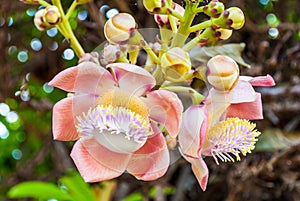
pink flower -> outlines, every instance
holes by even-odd
[[[54,77],[49,84],[75,94],[56,103],[53,109],[53,131],[54,139],[67,141],[77,140],[73,148],[71,155],[80,173],[86,182],[93,182],[111,179],[119,176],[126,170],[138,179],[145,180],[154,180],[165,174],[169,164],[169,155],[164,136],[158,128],[156,122],[164,126],[171,137],[176,138],[179,131],[183,106],[176,94],[165,90],[150,91],[156,84],[152,75],[142,68],[132,64],[116,63],[107,65],[110,71],[92,62],[83,62],[77,66],[66,69]]]
[[[209,156],[213,156],[218,165],[218,158],[223,161],[235,161],[230,154],[234,155],[238,161],[240,159],[239,154],[242,153],[244,155],[254,149],[254,145],[260,132],[255,129],[255,125],[246,120],[263,119],[261,97],[260,93],[256,93],[252,86],[272,86],[275,84],[273,78],[267,74],[267,76],[253,77],[240,76],[238,82],[234,88],[226,92],[215,90],[214,88],[210,89],[209,94],[203,105],[194,105],[188,108],[184,113],[180,132],[178,137],[179,141],[180,150],[184,158],[191,163],[193,171],[202,189],[205,190],[207,184],[209,171],[202,157],[204,155]]]

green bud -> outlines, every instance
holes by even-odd
[[[149,13],[166,14],[167,14],[167,8],[170,6],[168,5],[166,0],[143,0],[143,4],[145,8]]]
[[[245,22],[245,19],[244,14],[240,8],[236,7],[232,7],[228,9],[227,9],[223,12],[219,18],[213,19],[213,22],[216,27],[217,25],[217,28],[232,29],[238,29],[242,28]]]
[[[225,8],[223,3],[218,1],[219,0],[212,0],[208,5],[204,6],[203,11],[206,15],[210,16],[215,18],[220,16],[221,13],[223,13]]]

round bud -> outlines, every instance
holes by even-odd
[[[238,29],[242,28],[245,22],[245,19],[243,11],[240,8],[236,7],[232,7],[226,10],[229,12],[228,19],[228,20],[232,21],[232,24],[229,26],[234,29]],[[230,23],[229,21],[228,23]]]
[[[174,79],[178,79],[185,75],[191,68],[191,63],[190,59],[189,54],[182,49],[178,47],[174,47],[174,48],[168,50],[167,52],[162,55],[161,60],[161,64],[162,70],[166,76]]]
[[[168,15],[160,14],[155,14],[154,17],[154,19],[159,26],[164,27],[170,27],[170,23]],[[173,6],[173,10],[174,10],[183,16],[185,9],[183,7],[176,3],[173,3],[172,8]],[[179,23],[179,19],[174,17],[175,19],[176,24],[178,27]]]
[[[220,28],[215,31],[217,32],[219,36],[218,36],[220,40],[225,40],[231,37],[233,31],[230,29],[224,29]]]
[[[240,8],[236,7],[232,7],[230,8],[225,10],[222,15],[218,18],[213,19],[214,26],[218,27],[216,28],[233,29],[238,29],[242,28],[245,22],[245,18],[244,14]]]
[[[119,13],[111,18],[107,21],[104,27],[104,33],[106,38],[110,43],[115,44],[119,44],[128,40],[131,36],[132,31],[136,28],[136,24],[135,20],[130,14],[126,13]]]
[[[225,8],[223,3],[218,1],[219,0],[212,0],[208,5],[204,6],[203,11],[206,15],[213,17],[218,17],[222,12],[223,14],[223,12]]]
[[[61,22],[61,15],[58,8],[55,6],[49,6],[45,8],[44,17],[43,15],[44,22],[49,24],[49,26],[54,26]]]
[[[35,14],[34,19],[34,24],[38,30],[43,31],[47,28],[47,26],[44,21],[43,17],[45,10],[46,9],[42,9],[38,10]]]
[[[236,84],[238,80],[239,76],[239,68],[237,64],[234,60],[227,56],[223,55],[217,55],[210,59],[207,64],[207,79],[208,83],[212,85],[212,87],[216,90],[225,92],[226,91],[230,91]]]
[[[143,4],[146,10],[150,13],[160,13],[161,9],[165,6],[165,1],[163,0],[143,0]]]

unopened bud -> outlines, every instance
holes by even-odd
[[[185,75],[191,68],[191,63],[190,59],[189,54],[182,49],[178,47],[176,47],[167,51],[167,52],[162,55],[161,60],[161,66],[164,73],[167,76],[174,79],[178,79]]]
[[[45,23],[43,18],[45,10],[46,9],[42,9],[38,10],[35,14],[34,19],[34,24],[38,30],[43,31],[47,28],[47,27],[46,23]]]
[[[215,25],[220,27],[221,28],[230,29],[228,28],[234,29],[238,29],[242,28],[245,22],[245,19],[243,11],[240,8],[236,7],[232,7],[230,8],[225,10],[222,15],[218,18],[213,20],[213,21]]]
[[[111,18],[107,21],[104,27],[104,33],[106,38],[110,43],[115,44],[119,44],[126,41],[131,37],[132,31],[136,28],[136,24],[135,20],[130,14],[124,13],[119,13]]]
[[[165,13],[166,11],[166,7],[165,9],[166,3],[166,1],[164,0],[143,0],[143,4],[146,10],[150,13]]]
[[[44,21],[44,22],[49,24],[49,26],[54,26],[58,24],[60,21],[61,23],[61,15],[58,8],[55,6],[49,6],[45,8],[44,17],[43,15]]]
[[[165,27],[170,27],[170,23],[168,15],[162,14],[156,14],[155,13],[154,18],[157,24],[162,27],[164,26]],[[172,5],[174,11],[178,12],[182,17],[184,13],[184,11],[185,11],[183,7],[176,3],[173,3],[173,7]],[[175,19],[176,24],[178,27],[179,23],[179,19],[174,17]]]
[[[22,2],[28,4],[39,4],[38,0],[19,0]]]
[[[103,59],[101,59],[101,63],[102,65],[106,65],[110,63],[114,63],[119,58],[121,54],[121,50],[119,45],[115,45],[109,44],[110,45],[106,45],[101,53],[101,55]]]
[[[233,30],[229,29],[224,29],[220,28],[215,31],[220,34],[217,35],[219,35],[219,39],[221,40],[225,40],[229,38],[230,38],[230,37],[232,34]]]
[[[220,28],[215,30],[216,29],[210,28],[208,28],[206,29],[200,33],[201,37],[200,35],[201,38],[199,42],[199,45],[202,46],[212,46],[216,44],[219,41],[228,39],[231,35],[232,34],[232,30],[228,29],[224,29]]]
[[[234,60],[227,56],[223,55],[217,55],[209,60],[207,64],[207,81],[211,84],[213,88],[219,91],[230,91],[236,84],[238,80],[239,76],[239,68],[237,64]]]
[[[218,1],[219,0],[212,0],[208,5],[204,6],[203,11],[206,15],[213,17],[219,17],[220,14],[223,13],[223,12],[225,8],[223,3]]]

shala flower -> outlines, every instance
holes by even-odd
[[[169,154],[165,139],[157,124],[164,125],[170,136],[176,138],[181,120],[183,106],[176,94],[165,90],[150,91],[156,85],[155,80],[150,73],[138,66],[124,63],[115,63],[107,65],[110,71],[92,62],[82,62],[77,66],[66,69],[54,77],[49,84],[69,92],[73,92],[74,96],[65,98],[55,104],[53,111],[53,134],[55,140],[77,140],[70,154],[85,181],[93,182],[111,179],[119,176],[126,170],[138,179],[145,180],[153,180],[163,176],[169,165]]]
[[[209,94],[204,101],[204,104],[191,106],[183,113],[183,120],[178,138],[179,142],[180,150],[184,158],[192,165],[192,169],[202,189],[205,190],[208,178],[208,169],[202,157],[205,156],[212,156],[218,165],[220,160],[224,162],[231,161],[240,160],[240,154],[245,155],[253,150],[255,144],[260,133],[255,128],[255,124],[247,120],[263,119],[261,97],[260,93],[255,92],[252,86],[272,86],[275,84],[273,78],[268,75],[266,76],[253,77],[243,76],[239,76],[238,80],[232,89],[223,91],[213,88],[209,89]]]

